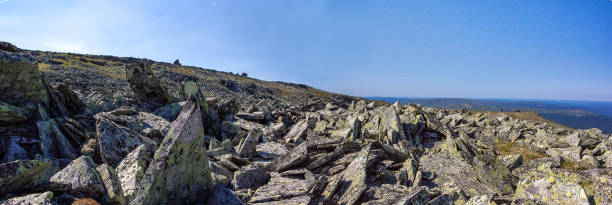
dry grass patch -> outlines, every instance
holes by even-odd
[[[534,151],[525,146],[521,146],[514,142],[509,142],[497,141],[495,144],[497,153],[501,155],[518,154],[522,156],[524,160],[530,160],[542,158],[546,157],[546,155],[542,153]]]

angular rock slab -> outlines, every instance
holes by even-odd
[[[28,111],[16,106],[11,105],[0,101],[0,126],[3,125],[7,125],[16,124],[24,122],[28,119]]]
[[[238,171],[234,172],[234,177],[232,181],[233,186],[236,190],[240,189],[251,188],[255,189],[267,183],[270,179],[270,178],[263,168],[258,167],[256,166],[251,165],[243,167]]]
[[[269,142],[265,143],[259,144],[256,147],[256,151],[259,157],[265,158],[268,159],[274,159],[283,155],[289,152],[289,150],[283,145],[279,143],[273,142]]]
[[[104,162],[114,167],[118,165],[123,158],[134,149],[140,145],[145,144],[153,144],[154,142],[147,138],[139,134],[126,127],[124,127],[104,118],[99,118],[96,124],[96,128],[101,156]]]
[[[106,190],[106,197],[109,202],[122,205],[125,204],[124,195],[122,190],[121,185],[117,177],[117,172],[113,168],[106,164],[102,164],[96,168],[101,177],[103,183]]]
[[[68,159],[73,159],[77,157],[77,155],[73,147],[60,130],[56,121],[52,119],[37,122],[38,132],[39,130],[40,146],[41,150],[45,158],[54,158],[58,157]]]
[[[208,198],[207,205],[216,205],[220,204],[227,205],[242,205],[242,203],[237,197],[230,189],[226,187],[221,184],[218,184],[214,187],[213,194],[209,199]]]
[[[132,90],[137,98],[143,100],[150,100],[158,103],[163,105],[171,100],[165,88],[157,77],[154,73],[149,64],[142,62],[140,63],[136,63],[130,64],[126,66],[126,76]]]
[[[37,194],[31,194],[24,196],[12,198],[8,199],[4,201],[0,201],[0,205],[52,205],[51,200],[53,197],[53,192],[48,191],[43,193]]]
[[[56,160],[43,159],[39,160],[21,160],[8,163],[0,164],[0,197],[7,193],[16,193],[25,190],[31,189],[41,184],[48,183],[51,176],[59,171],[68,164],[68,160]]]
[[[265,185],[257,189],[248,203],[255,203],[277,201],[294,197],[304,194],[308,191],[309,185],[309,181],[290,178],[282,177],[274,177]]]
[[[343,176],[340,182],[338,190],[338,194],[341,196],[338,202],[340,204],[345,204],[349,205],[356,204],[361,195],[367,188],[366,181],[367,174],[366,170],[368,162],[368,157],[372,144],[369,144],[363,148],[359,154],[349,165],[343,172]]]
[[[130,204],[176,204],[181,203],[192,204],[206,201],[207,197],[207,191],[210,190],[212,181],[206,148],[207,144],[205,140],[200,109],[195,100],[191,99],[185,105],[181,113],[176,120],[171,123],[171,127],[167,135],[156,151],[154,157],[149,166],[140,184],[141,189],[138,193],[136,199]]]
[[[63,169],[51,177],[50,181],[54,187],[62,191],[67,191],[74,192],[96,198],[103,196],[105,192],[104,184],[100,175],[96,169],[95,164],[91,158],[87,156],[82,156],[74,160]]]
[[[573,204],[588,205],[589,203],[586,193],[580,184],[581,178],[579,174],[561,170],[553,170],[545,166],[541,166],[536,169],[528,172],[521,176],[520,180],[517,185],[516,191],[514,197],[515,199],[524,199],[538,201],[548,204]]]
[[[136,196],[138,189],[138,183],[142,178],[151,160],[153,153],[149,145],[144,144],[139,146],[131,152],[124,158],[116,169],[118,177],[119,182],[124,195],[126,199],[126,203],[132,201]]]

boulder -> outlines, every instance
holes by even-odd
[[[60,130],[56,121],[52,119],[37,122],[38,129],[40,142],[40,148],[44,157],[47,158],[56,158],[56,157],[68,159],[73,159],[77,157],[76,151]]]
[[[492,195],[482,194],[483,195],[479,195],[471,197],[466,203],[466,205],[496,205],[495,200],[494,202],[493,197]]]
[[[298,124],[293,125],[289,132],[284,136],[285,142],[290,143],[292,142],[298,144],[302,142],[306,139],[307,129],[309,125],[307,120],[303,120],[297,123]]]
[[[163,105],[171,101],[171,99],[167,92],[165,87],[162,83],[157,77],[154,73],[149,64],[145,62],[139,62],[126,65],[126,77],[134,94],[135,97],[140,100],[152,101]]]
[[[581,160],[581,147],[570,147],[566,148],[550,148],[546,151],[547,155],[549,155],[555,157],[561,157],[565,159],[573,161],[577,161]]]
[[[369,144],[363,148],[358,155],[347,167],[340,175],[342,176],[336,179],[339,179],[335,186],[338,186],[333,190],[325,190],[326,192],[337,193],[337,196],[341,196],[338,200],[338,204],[349,204],[347,205],[355,204],[367,187],[366,183],[366,179],[367,175],[366,171],[369,159],[371,144]]]
[[[7,103],[0,101],[0,126],[4,126],[9,125],[16,124],[24,122],[28,120],[28,111],[19,107],[11,105]]]
[[[249,203],[255,203],[277,201],[287,199],[305,194],[308,190],[309,186],[309,182],[305,180],[296,179],[283,177],[273,177],[267,184],[263,186],[258,188],[251,198]]]
[[[566,171],[554,169],[554,170],[546,166],[541,166],[536,169],[530,171],[522,175],[517,185],[516,191],[514,196],[514,200],[530,200],[548,204],[581,204],[588,205],[589,203],[587,196],[584,189],[580,184],[581,178],[578,174]]]
[[[270,178],[263,168],[254,165],[251,165],[243,167],[238,171],[234,172],[233,181],[232,179],[232,184],[236,190],[239,189],[255,189],[261,186],[267,184]]]
[[[246,158],[252,158],[255,156],[257,143],[262,135],[262,132],[258,130],[253,130],[255,131],[250,131],[243,143],[240,146],[240,147],[237,152],[238,156]]]
[[[210,197],[207,202],[207,205],[221,205],[219,204],[228,205],[242,205],[242,203],[232,191],[228,188],[221,184],[216,184],[213,190],[213,194]]]
[[[274,159],[284,155],[285,154],[289,152],[289,150],[282,144],[274,142],[269,142],[265,143],[257,144],[256,149],[257,155],[260,157],[267,159]]]
[[[511,171],[516,168],[522,165],[523,161],[522,155],[518,154],[512,154],[508,155],[505,155],[499,156],[499,160]]]
[[[18,193],[25,190],[31,190],[39,185],[48,183],[51,176],[58,172],[68,164],[67,160],[36,159],[38,160],[21,160],[0,164],[0,198],[7,193]]]
[[[0,201],[0,205],[50,205],[54,204],[51,200],[53,197],[53,192],[47,191],[47,192],[36,194],[31,194],[19,197],[16,197],[8,199],[4,201]]]
[[[29,159],[29,157],[25,149],[23,148],[17,143],[20,139],[13,137],[11,139],[10,137],[6,146],[5,154],[1,161],[2,163],[6,163],[11,162],[17,160],[25,160]]]
[[[21,106],[28,103],[28,102],[36,104],[41,103],[45,105],[48,101],[48,97],[42,81],[42,77],[38,74],[38,66],[32,57],[28,55],[19,53],[8,53],[4,51],[0,51],[0,99],[9,104],[16,106]],[[35,107],[31,110],[35,111]]]
[[[139,146],[127,155],[120,163],[116,168],[118,178],[121,188],[126,199],[126,203],[131,202],[135,197],[138,190],[138,183],[142,178],[151,160],[153,153],[153,151],[150,145],[143,144]]]
[[[104,162],[114,167],[118,165],[125,156],[137,147],[143,144],[154,144],[154,142],[148,138],[130,129],[105,118],[99,118],[96,123],[97,138],[99,143],[99,147],[102,159]]]
[[[513,181],[510,170],[499,160],[494,156],[487,156],[479,154],[473,158],[472,163],[477,176],[479,180],[489,186],[493,190],[499,194],[510,194],[514,192],[512,185]]]
[[[274,170],[278,172],[281,172],[292,168],[296,166],[306,162],[308,157],[307,152],[307,143],[303,142],[292,150],[281,157],[276,159],[272,165],[274,166]]]
[[[52,176],[50,179],[52,186],[61,191],[68,191],[75,194],[98,198],[103,196],[105,192],[104,184],[100,175],[96,169],[95,164],[91,158],[87,156],[82,156],[74,160],[63,169]]]
[[[102,164],[96,168],[101,177],[103,183],[106,190],[106,194],[105,199],[110,203],[118,204],[122,205],[125,204],[124,195],[121,186],[120,182],[117,177],[117,172],[110,166],[106,164]]]
[[[207,194],[211,187],[212,181],[206,149],[207,144],[204,138],[204,132],[200,108],[194,99],[190,98],[179,115],[176,120],[171,123],[171,127],[167,135],[157,149],[153,158],[139,185],[142,189],[138,193],[135,200],[130,204],[143,204],[160,203],[164,204],[185,203],[191,204],[204,202],[208,198]]]

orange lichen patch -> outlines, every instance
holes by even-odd
[[[71,204],[74,205],[101,205],[98,202],[91,198],[81,198],[76,200]]]

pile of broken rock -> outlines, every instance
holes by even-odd
[[[0,50],[0,204],[67,204],[81,202],[108,204],[494,204],[528,203],[557,204],[612,204],[612,138],[598,130],[575,130],[555,127],[542,123],[513,119],[502,113],[485,113],[427,108],[418,105],[378,104],[361,100],[348,105],[318,102],[308,108],[295,106],[252,112],[232,100],[204,96],[196,83],[184,82],[185,100],[174,102],[146,63],[139,62],[126,66],[127,79],[134,94],[132,104],[115,109],[86,112],[97,106],[79,97],[68,86],[51,84],[38,74],[36,62],[24,52]]]

